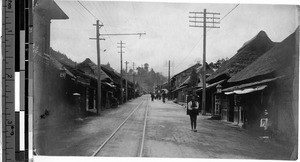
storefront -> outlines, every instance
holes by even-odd
[[[260,125],[260,121],[263,117],[265,110],[271,111],[267,109],[270,107],[268,102],[269,94],[271,90],[265,82],[262,83],[258,82],[256,83],[251,83],[228,88],[222,90],[229,100],[229,113],[225,112],[222,116],[222,120],[227,116],[228,121],[232,122],[237,125],[242,127],[257,130],[261,130]]]

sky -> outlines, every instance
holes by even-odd
[[[121,40],[125,45],[123,56],[123,61],[129,61],[128,69],[132,68],[133,61],[136,67],[146,63],[157,72],[160,72],[167,77],[168,72],[168,62],[170,59],[171,65],[171,76],[176,74],[194,64],[198,61],[202,62],[203,48],[203,28],[188,27],[192,24],[189,21],[190,11],[197,11],[201,12],[205,9],[209,12],[215,12],[220,13],[220,28],[207,29],[206,46],[206,61],[209,63],[225,57],[231,58],[244,43],[253,37],[261,30],[265,31],[272,41],[279,42],[283,40],[295,30],[297,26],[296,15],[296,6],[291,5],[223,4],[183,3],[149,2],[115,2],[93,1],[69,1],[55,0],[58,5],[70,18],[66,20],[52,20],[51,25],[51,47],[65,54],[74,61],[81,62],[88,58],[97,63],[96,41],[88,38],[95,38],[96,32],[95,23],[98,18],[104,26],[100,29],[100,33],[104,34],[147,33],[141,36],[134,35],[130,36],[101,36],[106,39],[100,42],[101,64],[109,63],[115,70],[120,71],[120,57],[118,44]],[[125,68],[125,62],[122,67]]]

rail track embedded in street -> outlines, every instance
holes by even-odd
[[[148,113],[149,103],[149,99],[147,99],[147,102],[145,116],[144,120],[143,135],[142,136],[140,148],[139,157],[142,157],[143,155],[144,142],[145,138],[146,131],[147,119]]]
[[[100,152],[105,146],[115,135],[123,126],[132,115],[140,108],[143,103],[145,103],[145,100],[142,100],[134,109],[126,118],[114,131],[97,149],[91,156],[97,156]],[[146,130],[147,119],[148,111],[149,99],[147,96],[146,103],[146,110],[144,119],[143,130],[142,138],[140,142],[139,149],[139,153],[138,151],[137,156],[142,157],[143,155],[144,142],[145,138]]]

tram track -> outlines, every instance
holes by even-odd
[[[131,112],[124,120],[113,132],[97,149],[91,156],[94,157],[94,156],[98,156],[100,153],[105,147],[118,133],[124,126],[127,122],[139,109],[144,108],[146,109],[144,115],[143,121],[143,125],[142,136],[139,142],[138,149],[139,150],[136,154],[137,157],[141,157],[143,156],[144,144],[146,132],[147,120],[148,113],[149,107],[149,97],[147,97],[147,99],[141,101]],[[143,107],[144,103],[146,103],[145,106],[144,105]]]
[[[143,132],[141,142],[139,156],[140,157],[144,156],[143,155],[144,144],[146,131],[147,120],[149,105],[149,100],[148,98],[147,102],[145,115],[144,119]]]

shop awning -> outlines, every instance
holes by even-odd
[[[90,86],[90,79],[86,79],[79,76],[75,79],[77,79],[77,82],[83,85]]]
[[[267,79],[263,80],[250,83],[244,84],[243,84],[236,86],[231,87],[221,90],[224,92],[228,92],[232,91],[237,90],[245,89],[249,87],[252,88],[250,87],[255,87],[255,86],[268,83],[284,77],[285,76],[279,76],[281,77],[270,78],[272,79]]]
[[[234,92],[232,91],[228,92],[225,92],[225,96],[226,95],[234,94]]]
[[[219,81],[208,85],[207,84],[206,89],[209,89],[218,85],[219,84],[223,83],[225,80],[226,79]],[[196,88],[196,92],[202,91],[203,88],[202,87],[197,89]]]
[[[261,85],[259,86],[253,87],[242,89],[240,89],[228,92],[225,92],[226,95],[233,94],[244,94],[251,93],[253,92],[262,90],[266,88],[268,86],[266,85]]]
[[[116,86],[106,82],[103,83],[105,84],[112,88],[116,87]]]
[[[182,89],[187,87],[189,85],[183,85],[185,86],[178,87],[174,90],[171,92],[174,92]]]

